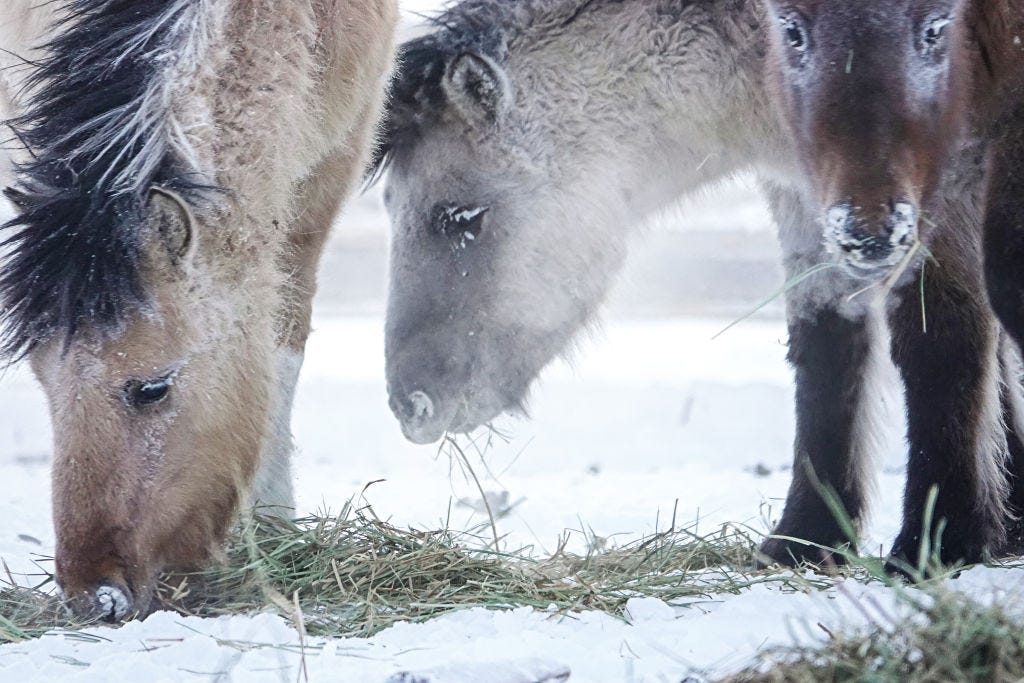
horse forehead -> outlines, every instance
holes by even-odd
[[[797,11],[815,20],[819,24],[843,27],[846,31],[855,32],[869,27],[888,26],[899,23],[918,14],[945,8],[955,4],[957,0],[858,0],[851,2],[851,0],[769,0],[777,11]]]
[[[854,2],[847,0],[798,0],[803,4],[807,4],[810,15],[845,22],[846,29],[853,32],[866,28],[894,28],[898,30],[931,16],[942,15],[954,15],[965,5],[965,0],[858,0]]]
[[[425,130],[415,141],[395,155],[392,174],[387,184],[394,194],[406,195],[416,187],[429,194],[438,188],[457,194],[471,189],[482,182],[506,174],[517,162],[518,155],[513,152],[517,144],[508,131],[498,130],[479,131],[460,126],[439,124],[431,129]]]
[[[69,340],[56,338],[37,347],[31,354],[32,366],[37,373],[63,385],[76,380],[83,383],[120,381],[126,378],[147,378],[181,366],[187,354],[184,343],[161,327],[135,324],[114,333],[102,333],[88,329],[80,330]]]

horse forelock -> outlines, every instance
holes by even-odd
[[[608,4],[618,4],[624,0],[465,0],[451,3],[438,14],[427,18],[432,32],[404,43],[398,50],[398,66],[390,88],[389,99],[379,141],[372,158],[367,179],[369,185],[376,182],[387,168],[396,149],[414,140],[419,131],[437,120],[447,104],[442,84],[448,62],[463,53],[473,53],[485,56],[499,64],[505,63],[509,47],[519,36],[534,30],[541,33],[566,28],[586,13]]]
[[[26,105],[21,116],[7,123],[30,154],[30,160],[19,165],[15,192],[19,213],[1,228],[10,234],[0,244],[5,255],[0,274],[0,306],[3,315],[0,354],[16,360],[42,341],[63,336],[67,341],[84,326],[107,332],[118,328],[128,313],[147,306],[147,293],[141,278],[141,229],[146,220],[149,190],[154,184],[174,189],[191,203],[198,203],[209,185],[171,108],[183,79],[195,68],[205,43],[210,0],[61,0],[56,8],[52,39],[41,48],[42,57],[32,63],[25,87]]]

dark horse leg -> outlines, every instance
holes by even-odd
[[[790,321],[789,360],[795,371],[797,432],[795,441],[793,478],[782,517],[772,536],[801,539],[814,545],[781,538],[771,538],[765,542],[761,552],[782,564],[842,562],[820,546],[831,548],[855,544],[841,522],[843,515],[851,522],[853,531],[858,532],[865,502],[866,473],[862,471],[870,460],[864,430],[869,428],[859,416],[865,405],[865,372],[872,342],[871,328],[866,316],[850,319],[835,309],[826,307],[806,312]],[[826,495],[834,495],[831,506]]]
[[[1006,452],[999,393],[998,329],[982,293],[976,232],[949,230],[932,250],[942,267],[925,268],[924,298],[918,278],[901,288],[891,315],[892,351],[905,383],[910,452],[903,527],[893,549],[893,557],[914,566],[917,562],[930,491],[937,487],[931,532],[943,528],[939,557],[945,562],[976,561],[1001,541],[1004,527],[1005,475],[1001,465]],[[870,392],[873,346],[878,343],[869,312],[855,309],[847,299],[859,287],[833,273],[822,272],[793,289],[789,298],[790,360],[796,374],[797,431],[793,479],[783,515],[773,535],[806,540],[811,544],[779,538],[768,539],[761,550],[773,561],[788,564],[836,559],[818,546],[834,547],[851,541],[835,510],[847,517],[856,533],[863,513],[872,434],[871,410],[878,401]],[[825,259],[824,254],[799,250],[815,242],[799,238],[799,201],[784,192],[768,190],[781,229],[791,278]],[[788,241],[785,220],[794,221]]]
[[[1024,389],[1021,363],[1017,346],[1008,335],[1004,332],[1001,342],[1001,352],[1002,380],[1001,393],[1009,456],[1008,470],[1010,490],[1008,501],[1007,533],[1005,543],[995,551],[998,556],[1024,555],[1024,439]]]
[[[892,549],[890,567],[898,572],[919,566],[924,539],[943,564],[979,562],[1003,542],[1005,525],[1006,480],[1005,465],[1007,442],[1003,426],[1000,390],[999,328],[985,299],[977,241],[970,211],[959,213],[949,206],[941,218],[943,227],[931,248],[936,264],[926,263],[922,274],[895,292],[896,304],[891,312],[892,354],[905,383],[908,430],[909,455],[902,527]],[[930,509],[931,495],[936,496]]]
[[[843,304],[843,295],[853,290],[848,280],[830,269],[808,277],[790,291],[787,301],[790,337],[788,358],[796,374],[796,431],[793,478],[781,520],[760,550],[772,561],[788,565],[842,561],[824,549],[854,544],[840,520],[846,516],[856,533],[863,513],[872,425],[869,419],[872,402],[865,397],[872,369],[872,347],[877,343],[868,311]],[[770,186],[766,188],[779,228],[789,279],[799,278],[829,257],[816,247],[821,242],[819,224],[803,210],[801,203],[792,193]],[[827,502],[826,491],[832,496],[832,505]],[[803,543],[782,537],[801,539]]]
[[[1019,349],[1024,342],[1024,106],[1020,106],[998,126],[1001,136],[991,147],[988,175],[989,180],[984,227],[985,280],[992,308]],[[1012,395],[1020,389],[1019,365],[1014,359],[1004,380],[1004,394],[1010,394],[1004,402],[1004,412],[1009,430],[1012,460],[1010,466],[1011,490],[1009,500],[1011,515],[1007,543],[1001,550],[1007,554],[1024,554],[1024,523],[1020,520],[1024,512],[1024,446],[1021,441],[1024,424],[1024,409],[1018,396]]]

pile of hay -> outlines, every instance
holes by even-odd
[[[594,609],[621,616],[628,598],[655,597],[670,602],[738,592],[753,584],[767,581],[786,582],[786,577],[762,575],[751,571],[757,541],[745,531],[728,525],[710,536],[700,536],[689,529],[673,529],[621,547],[578,555],[561,549],[552,556],[538,560],[529,550],[498,551],[482,537],[445,530],[428,531],[402,529],[376,517],[370,508],[348,508],[338,515],[312,516],[294,521],[256,515],[232,535],[223,561],[201,573],[165,577],[157,594],[160,606],[192,615],[213,616],[272,610],[292,619],[300,618],[311,636],[366,636],[399,621],[419,621],[470,606],[503,609],[525,606],[562,611]],[[0,594],[0,642],[32,638],[52,629],[78,629],[85,625],[70,618],[47,587],[52,587],[52,577],[45,577],[35,590],[8,585]]]

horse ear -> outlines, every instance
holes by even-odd
[[[153,231],[151,244],[155,247],[163,250],[165,259],[168,255],[173,266],[190,258],[195,249],[196,220],[188,203],[180,194],[166,188],[155,186],[150,191],[148,203],[149,223]]]
[[[507,76],[502,68],[491,59],[480,54],[467,52],[456,57],[448,66],[444,80],[444,88],[450,102],[465,116],[472,121],[484,121],[492,123],[500,119],[511,103],[511,93]]]

